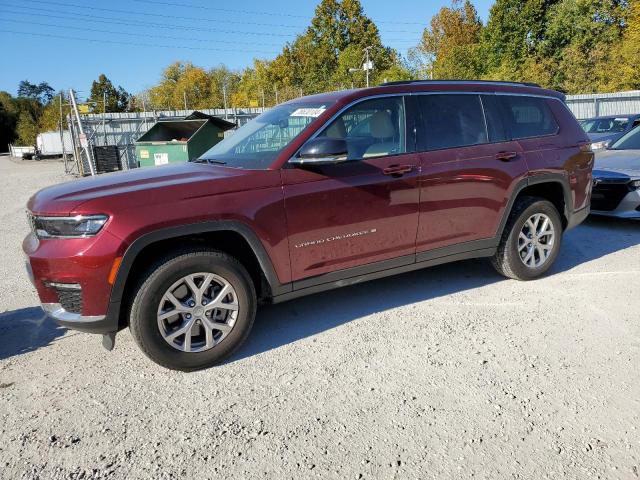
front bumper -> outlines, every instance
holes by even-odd
[[[595,215],[616,217],[619,218],[640,219],[640,190],[635,190],[629,192],[623,196],[615,208],[604,210],[593,208],[591,213]]]
[[[66,311],[59,303],[43,303],[42,308],[46,314],[58,324],[66,328],[80,331],[88,333],[93,333],[102,334],[110,332],[113,330],[105,315],[87,316]]]
[[[104,230],[98,236],[79,239],[58,239],[38,240],[32,232],[23,241],[23,249],[28,258],[26,267],[28,276],[36,288],[43,309],[55,322],[64,327],[85,332],[104,334],[118,331],[118,310],[112,309],[110,301],[112,286],[107,279],[115,260],[125,248],[122,241]]]

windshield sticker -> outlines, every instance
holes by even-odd
[[[293,117],[311,117],[316,118],[320,116],[326,109],[323,107],[319,108],[300,108],[294,111],[290,116]]]

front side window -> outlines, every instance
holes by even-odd
[[[422,119],[422,125],[418,135],[418,139],[423,150],[436,150],[476,145],[488,142],[488,138],[481,101],[479,95],[467,94],[435,94],[419,96],[419,107]]]
[[[269,167],[279,154],[283,150],[296,138],[320,115],[334,102],[323,103],[295,102],[277,106],[269,110],[243,126],[230,136],[206,152],[199,160],[238,168],[251,169],[265,169]]]
[[[506,118],[506,124],[510,130],[512,139],[522,139],[557,134],[559,127],[545,98],[509,95],[499,95],[504,107]]]
[[[327,126],[318,136],[346,140],[348,149],[348,160],[356,160],[401,154],[406,152],[405,139],[405,113],[403,97],[388,97],[363,101],[346,110]]]

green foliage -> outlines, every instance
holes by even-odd
[[[17,117],[14,109],[13,100],[10,94],[4,91],[0,91],[0,151],[3,152],[8,150],[8,144],[13,142],[16,138],[15,127],[16,129]]]
[[[481,76],[485,66],[482,60],[481,35],[483,27],[476,10],[469,0],[454,0],[451,7],[444,7],[431,19],[430,28],[425,29],[420,44],[409,54],[422,77],[455,79],[476,78]]]
[[[123,112],[128,110],[131,96],[120,86],[116,88],[110,80],[104,74],[100,74],[97,81],[93,81],[90,92],[90,96],[86,101],[91,104],[91,109],[93,113],[112,112]],[[103,101],[106,97],[106,103]]]
[[[303,95],[346,88],[366,86],[366,73],[363,69],[365,58],[365,48],[369,47],[370,58],[375,68],[370,74],[370,85],[385,81],[408,79],[413,76],[398,53],[382,44],[378,28],[372,20],[365,15],[360,0],[323,0],[317,7],[310,26],[292,42],[284,47],[282,53],[270,62],[256,61],[253,69],[244,71],[233,102],[249,99],[254,104],[261,104],[264,95],[265,104],[269,105]]]
[[[16,131],[20,145],[35,145],[38,132],[38,127],[37,120],[32,117],[27,111],[23,111],[19,114]]]
[[[571,93],[605,92],[639,87],[640,29],[638,0],[496,0],[490,11],[490,15],[486,26],[482,25],[470,1],[454,0],[451,7],[442,8],[433,18],[420,43],[409,55],[420,75],[438,78],[482,78],[487,79],[537,82],[543,86]]]
[[[236,89],[241,77],[224,66],[218,66],[207,71],[190,63],[176,62],[165,69],[159,84],[151,88],[146,95],[149,101],[147,108],[156,109],[185,109],[185,103],[188,109],[222,108],[224,104],[224,90],[231,92]]]
[[[38,84],[34,84],[26,80],[24,80],[19,83],[18,90],[18,97],[29,98],[37,101],[42,104],[49,102],[52,98],[55,90],[46,82],[42,82]]]
[[[39,132],[58,130],[60,127],[61,120],[63,124],[63,129],[67,130],[66,119],[70,112],[69,97],[62,92],[59,92],[58,95],[54,96],[48,104],[44,106],[42,113],[38,120]],[[62,121],[60,117],[60,104],[62,100]]]

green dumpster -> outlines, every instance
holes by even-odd
[[[224,132],[234,127],[233,123],[197,112],[182,120],[162,120],[153,125],[150,130],[140,137],[136,143],[136,156],[141,167],[164,165],[169,163],[184,162],[196,159],[224,138]]]

